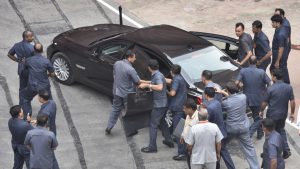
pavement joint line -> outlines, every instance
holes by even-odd
[[[102,15],[106,18],[109,23],[114,23],[112,21],[106,13],[102,7],[97,1],[98,0],[92,0],[92,1],[96,6]]]
[[[56,9],[63,19],[67,24],[70,29],[74,29],[74,28],[71,23],[62,10],[56,1],[57,0],[51,0],[51,1],[55,7]]]
[[[7,102],[10,107],[14,106],[13,105],[13,103],[11,95],[6,79],[3,75],[0,74],[0,84],[2,87],[5,93],[6,99]]]
[[[32,22],[28,23],[28,25],[32,25],[39,24],[51,23],[61,21],[65,21],[62,19],[58,19],[56,20],[46,21],[36,22]]]
[[[143,28],[144,26],[137,22],[132,19],[126,15],[124,14],[122,14],[123,18],[126,19],[126,20],[139,28]],[[105,6],[112,11],[117,14],[119,14],[119,11],[109,4],[107,3],[103,0],[97,0],[97,1]]]

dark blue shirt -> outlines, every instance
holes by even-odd
[[[266,116],[274,120],[283,119],[287,117],[288,111],[288,107],[289,101],[294,100],[294,95],[292,86],[283,82],[284,81],[278,80],[280,81],[276,81],[273,85],[268,88],[267,93],[264,99],[264,101],[268,103],[268,107]]]
[[[212,82],[210,82],[204,87],[206,88],[207,87],[218,88],[222,89],[220,85],[216,83]],[[220,102],[221,104],[222,100],[222,94],[218,93],[215,93],[215,95],[214,99]],[[202,97],[202,101],[204,106],[206,106],[207,102],[208,101],[204,98],[206,97]]]
[[[238,75],[237,80],[243,83],[243,91],[247,98],[247,104],[250,106],[260,106],[261,103],[264,95],[265,95],[267,87],[267,84],[269,84],[271,80],[270,79],[267,75],[264,70],[256,68],[256,66],[254,65],[250,65],[250,66],[246,68],[242,68]]]
[[[127,59],[122,59],[124,60],[118,61],[114,64],[114,79],[113,90],[113,94],[123,98],[126,97],[129,92],[134,92],[136,87],[136,82],[137,84],[140,80],[140,79],[132,65]]]
[[[250,36],[248,33],[244,33],[239,37],[239,41],[238,56],[238,61],[241,62],[245,57],[249,51],[253,52],[253,47],[251,34]],[[244,64],[247,65],[247,63]]]
[[[186,83],[182,76],[180,75],[175,75],[172,82],[171,90],[172,90],[176,91],[176,95],[172,97],[170,102],[169,109],[172,111],[183,111],[183,107],[186,101],[187,95],[187,90]]]
[[[286,32],[288,39],[288,49],[291,50],[291,30],[290,21],[289,23],[288,19],[284,18],[282,25],[283,25],[286,30]]]
[[[50,83],[48,77],[48,72],[51,73],[55,72],[54,71],[53,67],[49,60],[42,56],[43,55],[38,54],[27,59],[25,63],[26,68],[29,70],[29,74],[28,87],[33,90],[36,91],[43,90],[41,89],[46,89],[50,88]]]
[[[224,137],[225,138],[227,137],[227,133],[225,127],[225,125],[223,117],[222,107],[220,102],[214,99],[212,100],[207,102],[208,120],[210,122],[214,123],[218,126]]]
[[[19,64],[18,65],[18,74],[20,75],[21,73],[24,69],[24,65],[22,61],[22,60],[34,55],[34,49],[33,45],[25,40],[22,41],[17,43],[10,49],[8,53],[11,55],[16,55]]]
[[[283,169],[285,168],[285,164],[282,156],[283,148],[283,140],[281,136],[278,132],[274,131],[273,131],[268,135],[266,135],[266,138],[263,147],[263,169],[270,169],[271,165],[271,159],[276,159],[277,161],[277,169]]]
[[[153,73],[151,79],[151,84],[156,85],[163,84],[163,88],[162,91],[157,91],[153,90],[153,106],[154,108],[158,108],[167,107],[168,102],[167,95],[166,81],[164,75],[160,72],[158,70],[154,72]]]
[[[284,49],[281,61],[287,60],[282,58],[288,58],[288,37],[286,31],[286,29],[282,26],[278,28],[275,31],[272,44],[272,53],[273,57],[272,59],[274,64],[278,57],[278,52],[280,47],[283,47]]]
[[[14,118],[10,118],[9,123],[8,121],[8,126],[12,136],[11,143],[14,144],[19,144],[23,146],[26,135],[29,130],[33,129],[33,127],[27,122],[22,119]]]
[[[257,58],[257,60],[260,60],[271,50],[269,44],[269,40],[267,36],[266,36],[264,32],[260,31],[260,32],[254,35],[254,42],[256,47],[255,50],[255,55]],[[266,67],[270,64],[271,60],[271,57],[260,64],[260,67]]]
[[[56,121],[55,123],[56,119],[56,103],[52,100],[48,100],[46,103],[42,104],[40,110],[39,109],[39,114],[46,114],[48,117],[48,122],[49,130],[53,132],[56,136]]]

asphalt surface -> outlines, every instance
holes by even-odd
[[[145,168],[150,169],[181,169],[186,168],[185,162],[176,162],[172,160],[172,156],[176,154],[177,148],[170,149],[163,145],[161,135],[159,132],[157,141],[158,145],[158,153],[154,154],[142,154],[139,149],[148,144],[149,136],[148,129],[143,129],[134,137],[126,138],[120,121],[117,123],[110,136],[106,136],[104,132],[111,107],[111,103],[108,97],[100,93],[81,84],[75,84],[71,86],[65,86],[51,80],[52,93],[57,104],[57,129],[59,146],[55,152],[59,164],[62,169],[130,169],[138,168],[141,169]],[[55,36],[60,33],[73,28],[102,23],[118,23],[118,16],[114,13],[95,0],[9,0],[0,2],[0,85],[0,137],[0,169],[7,169],[12,168],[13,162],[13,154],[10,142],[11,137],[7,125],[9,117],[9,107],[18,103],[18,92],[19,82],[17,72],[17,63],[13,62],[6,56],[9,49],[14,43],[21,40],[21,34],[25,28],[33,31],[36,36],[36,40],[42,43],[45,50]],[[247,164],[239,148],[239,145],[234,142],[230,146],[230,151],[238,169],[247,168]],[[300,164],[297,160],[300,157],[292,147],[292,157],[286,161],[287,163],[286,168],[297,168]],[[37,115],[40,105],[36,97],[32,102],[33,108],[33,116]],[[260,154],[263,141],[255,141],[257,154]],[[109,1],[113,6],[117,7],[116,3]],[[131,15],[125,10],[126,14],[133,18],[136,18]],[[130,25],[125,19],[124,23]]]

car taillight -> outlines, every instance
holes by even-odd
[[[202,96],[198,96],[197,99],[197,104],[200,105],[202,104]]]

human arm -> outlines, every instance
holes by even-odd
[[[163,87],[163,84],[156,84],[158,85],[151,84],[143,83],[139,85],[139,88],[144,89],[144,88],[148,88],[152,90],[158,91],[162,91]]]
[[[277,169],[277,148],[274,144],[268,143],[268,151],[270,162],[270,169]]]
[[[240,65],[244,65],[253,54],[248,44],[243,40],[241,41],[242,49],[243,47],[244,51],[248,51],[246,53],[246,55],[242,61],[241,60]]]
[[[51,132],[51,134],[52,142],[51,147],[53,150],[57,148],[58,144],[57,140],[53,132]]]
[[[277,59],[275,63],[275,68],[279,69],[277,68],[279,68],[279,64],[283,54],[284,48],[285,47],[279,47]]]
[[[172,83],[172,79],[169,78],[165,78],[166,82],[168,85]]]
[[[258,66],[259,65],[263,62],[269,59],[272,55],[272,51],[270,51],[272,50],[268,51],[266,55],[264,57],[257,61]]]
[[[221,157],[220,155],[221,151],[221,142],[216,142],[215,147],[216,145],[216,150],[217,160],[219,161]]]
[[[216,88],[216,92],[221,94],[225,96],[226,97],[230,96],[229,95],[226,91],[219,88]]]
[[[295,100],[291,100],[290,103],[290,107],[291,111],[290,116],[289,118],[292,123],[295,121],[295,116],[294,111],[295,113],[295,108],[296,104],[295,106]]]
[[[18,60],[16,56],[14,55],[16,54],[15,49],[15,44],[9,51],[7,55],[10,59],[16,62],[18,62]]]
[[[263,101],[261,104],[260,113],[259,115],[262,119],[264,115],[264,111],[267,105],[267,102]]]

